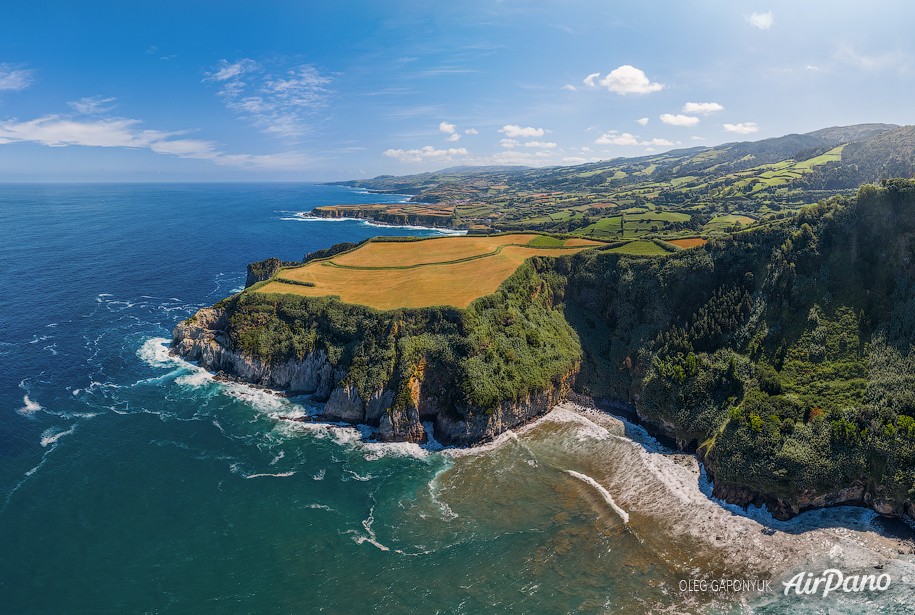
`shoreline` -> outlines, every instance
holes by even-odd
[[[652,426],[641,421],[634,409],[630,412],[626,403],[616,400],[596,400],[582,395],[574,394],[545,413],[528,422],[470,445],[442,444],[437,441],[430,424],[423,423],[428,430],[428,439],[421,443],[409,443],[426,452],[437,452],[452,458],[464,457],[495,450],[527,434],[548,422],[556,422],[558,413],[570,412],[606,429],[615,437],[624,439],[644,449],[647,453],[688,458],[696,464],[700,490],[706,500],[740,517],[751,520],[772,529],[794,523],[802,516],[841,509],[852,509],[872,514],[886,526],[885,531],[905,535],[894,539],[915,541],[915,522],[905,517],[896,517],[882,514],[870,506],[858,503],[838,503],[807,508],[787,519],[779,519],[772,515],[764,501],[760,506],[753,502],[743,505],[714,495],[714,480],[697,452],[679,449],[673,440],[653,431]],[[315,425],[328,429],[338,428],[349,432],[363,444],[398,447],[406,443],[384,441],[376,438],[380,430],[372,425],[343,422],[323,414],[324,402],[316,402],[307,395],[291,394],[286,391],[248,382],[222,372],[215,373],[198,365],[196,361],[189,361],[169,349],[169,354],[185,361],[210,375],[215,383],[240,385],[287,400],[304,399],[321,408],[321,412],[304,416],[274,415],[275,420],[287,423]],[[641,432],[639,439],[631,434]]]
[[[309,211],[305,212],[295,212],[294,217],[287,217],[280,220],[310,222],[315,221],[338,222],[357,222],[363,225],[384,228],[399,228],[411,230],[422,230],[435,231],[447,235],[467,235],[468,229],[459,229],[452,227],[436,227],[419,225],[403,224],[395,224],[376,220],[371,218],[355,217],[330,217],[314,215]]]

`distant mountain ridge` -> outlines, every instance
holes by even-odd
[[[374,182],[394,181],[400,184],[410,184],[421,185],[436,178],[440,181],[444,177],[455,175],[515,174],[535,175],[541,172],[548,175],[566,170],[592,170],[607,167],[614,168],[626,161],[632,162],[690,158],[706,152],[731,152],[724,158],[738,159],[752,155],[756,164],[763,164],[779,162],[810,149],[862,142],[859,146],[863,157],[879,154],[874,145],[901,139],[908,154],[910,158],[915,155],[915,149],[912,142],[915,126],[903,126],[881,123],[866,123],[854,125],[829,127],[806,133],[796,133],[754,141],[731,142],[709,147],[701,146],[672,150],[661,154],[631,157],[620,157],[585,164],[536,168],[517,165],[503,165],[475,166],[461,165],[413,175],[382,175],[371,179],[349,180],[331,183],[335,185],[353,185],[366,186]],[[695,168],[702,168],[697,161],[691,161]],[[722,164],[720,158],[715,164]]]
[[[414,203],[433,204],[451,218],[452,227],[486,230],[538,230],[550,232],[569,232],[602,239],[623,238],[654,233],[660,237],[687,230],[706,235],[735,217],[742,224],[778,216],[837,194],[849,194],[863,184],[895,177],[915,177],[915,126],[870,123],[826,128],[803,134],[793,134],[756,141],[732,142],[710,147],[699,146],[636,157],[617,158],[576,165],[538,168],[518,167],[457,167],[406,176],[384,176],[336,183],[375,191],[410,194]],[[625,217],[645,223],[626,229]]]

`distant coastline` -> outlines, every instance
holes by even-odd
[[[380,219],[373,216],[362,216],[358,215],[344,216],[322,215],[313,210],[309,211],[297,212],[291,216],[283,219],[310,222],[318,221],[331,222],[358,222],[364,225],[389,228],[400,228],[412,230],[428,230],[437,231],[444,234],[463,235],[469,231],[465,228],[458,228],[449,225],[427,224],[419,223],[419,220],[392,220]]]
[[[370,204],[344,204],[314,207],[311,211],[302,213],[302,217],[338,220],[367,220],[379,225],[452,230],[468,230],[470,226],[455,219],[453,209],[432,204],[389,204],[374,203]]]

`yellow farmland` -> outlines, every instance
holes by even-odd
[[[508,234],[488,237],[449,237],[404,242],[372,241],[350,252],[324,260],[313,261],[301,267],[281,270],[276,278],[256,290],[265,293],[285,293],[309,296],[338,295],[342,301],[382,309],[447,305],[464,308],[477,298],[493,293],[526,259],[535,256],[555,256],[575,253],[601,244],[601,242],[579,239],[568,240],[568,245],[557,240],[557,247],[534,247],[526,244],[541,236],[534,234]]]

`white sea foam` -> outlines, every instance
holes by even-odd
[[[556,407],[548,414],[543,418],[547,421],[562,423],[570,423],[577,426],[576,435],[579,439],[589,438],[599,440],[605,440],[617,434],[611,433],[606,427],[591,420],[584,414],[577,408],[568,404],[564,404]]]
[[[294,475],[296,471],[286,471],[288,472],[276,473],[257,473],[245,475],[241,475],[246,479],[258,478],[265,477],[277,477],[279,478],[290,477]]]
[[[440,482],[440,478],[450,467],[450,465],[438,470],[428,484],[428,489],[431,501],[440,509],[443,520],[450,522],[459,516],[454,512],[448,504],[439,498],[442,490]]]
[[[656,532],[712,547],[717,555],[736,569],[760,571],[777,575],[788,570],[821,565],[852,569],[871,566],[874,561],[888,561],[887,566],[903,566],[906,575],[915,575],[915,565],[899,559],[899,541],[883,535],[875,520],[878,516],[874,511],[862,508],[840,507],[806,512],[789,521],[776,521],[765,508],[750,507],[746,510],[711,497],[712,485],[694,456],[671,451],[646,434],[643,429],[618,418],[591,410],[583,410],[586,419],[607,427],[611,437],[605,440],[588,439],[581,441],[586,448],[581,451],[590,464],[601,463],[607,494],[611,491],[627,503],[626,510],[639,511],[639,517],[631,522],[638,529],[644,524]],[[626,437],[614,435],[618,425],[625,427]],[[579,429],[591,430],[584,422]],[[582,479],[596,489],[592,482]]]
[[[356,446],[365,451],[364,458],[368,461],[375,461],[387,457],[411,457],[419,459],[426,459],[429,455],[429,451],[422,446],[418,444],[406,442],[393,442],[389,443],[373,442],[357,442]]]
[[[605,501],[620,517],[624,523],[629,524],[629,516],[627,512],[617,505],[610,493],[599,483],[591,477],[571,470],[565,470],[568,474],[592,486],[602,497]]]
[[[187,386],[191,388],[201,388],[214,382],[213,376],[203,368],[196,368],[191,372],[180,376],[175,379],[176,384]]]
[[[264,414],[289,416],[296,406],[286,398],[273,391],[258,388],[244,384],[229,382],[227,383],[220,383],[222,391],[229,396],[239,400],[251,406]]]
[[[74,432],[76,426],[75,424],[67,430],[63,430],[63,428],[57,427],[53,427],[48,429],[43,432],[40,441],[40,445],[45,448],[58,442],[61,438]]]
[[[331,512],[336,512],[336,509],[326,505],[322,504],[313,503],[306,506],[306,508],[310,509],[323,510]]]
[[[435,439],[434,428],[434,424],[431,422],[422,422],[427,438],[427,442],[424,446],[425,449],[431,451],[441,451],[446,447]]]
[[[362,535],[357,532],[351,530],[348,532],[354,534],[354,541],[358,544],[368,543],[371,544],[382,551],[391,551],[388,547],[379,542],[372,526],[374,522],[374,505],[370,510],[368,517],[362,521],[362,525],[365,530],[367,535]]]
[[[161,367],[174,366],[183,363],[190,364],[181,360],[174,356],[169,354],[168,339],[159,337],[155,337],[145,341],[137,352],[137,356],[148,364],[153,367]]]
[[[356,480],[362,482],[370,481],[374,478],[371,474],[361,475],[354,471],[347,469],[345,471],[349,474]]]
[[[326,470],[322,468],[317,473],[312,476],[312,479],[316,481],[320,481],[324,479],[326,472]]]
[[[443,450],[442,454],[448,457],[457,458],[487,453],[502,447],[510,443],[515,443],[519,442],[518,433],[510,429],[505,431],[488,443],[469,448],[448,448]]]
[[[31,399],[28,394],[23,397],[23,406],[16,411],[21,415],[26,416],[32,416],[36,412],[43,410],[43,407],[37,402]]]
[[[363,440],[359,431],[350,425],[341,423],[329,423],[317,421],[312,422],[288,421],[280,421],[274,431],[285,437],[297,437],[304,433],[322,439],[330,439],[342,446],[354,447]]]

